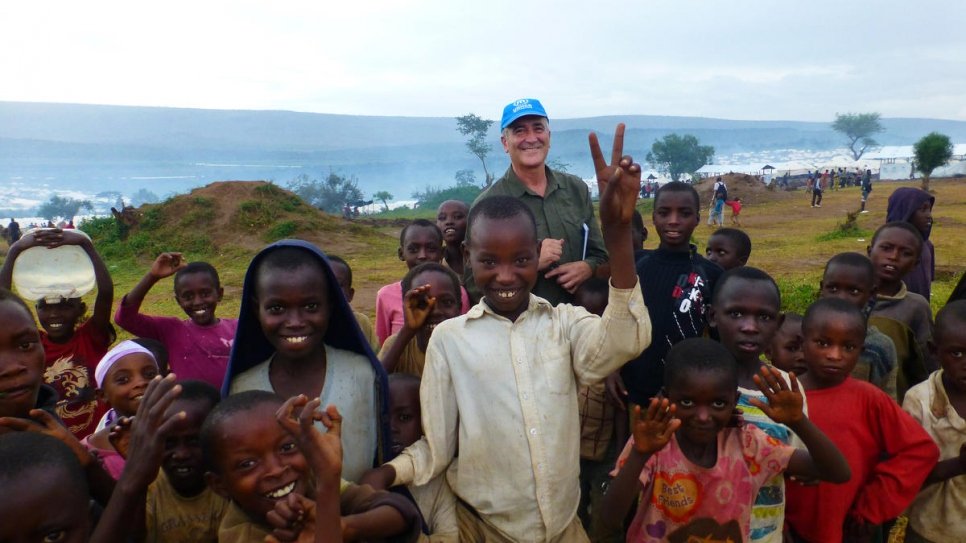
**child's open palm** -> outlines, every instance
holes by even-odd
[[[428,295],[431,286],[427,284],[412,289],[405,294],[404,305],[404,313],[405,323],[407,327],[415,331],[423,327],[434,308],[436,303],[436,298]]]
[[[653,398],[645,414],[642,415],[640,406],[634,406],[636,421],[633,430],[634,445],[637,451],[643,454],[652,454],[662,449],[670,440],[675,431],[680,427],[681,423],[680,419],[675,418],[676,406],[670,403],[668,399]]]
[[[166,252],[160,254],[153,262],[149,273],[154,277],[158,279],[162,279],[173,275],[181,269],[187,266],[187,263],[180,252]]]
[[[342,418],[335,405],[329,405],[324,412],[319,410],[321,401],[318,397],[309,401],[305,395],[299,395],[288,399],[276,413],[276,418],[285,431],[294,437],[299,448],[305,456],[317,477],[339,484],[342,468],[342,453],[341,432]],[[319,420],[328,430],[327,434],[320,432],[313,424]],[[297,408],[300,414],[295,415]]]
[[[794,374],[789,374],[790,380],[790,387],[781,376],[777,369],[763,365],[758,375],[754,375],[753,378],[756,384],[766,397],[768,403],[752,398],[748,401],[759,408],[770,418],[776,422],[787,425],[801,421],[804,417],[803,408],[803,399],[797,379]]]

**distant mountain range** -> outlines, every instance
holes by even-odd
[[[356,176],[364,192],[388,190],[401,200],[426,187],[453,185],[456,170],[471,168],[482,181],[480,162],[468,153],[452,117],[382,117],[271,111],[243,111],[12,102],[0,102],[0,184],[87,192],[118,191],[129,195],[144,187],[162,196],[217,180],[236,179],[269,179],[283,185],[302,173],[319,178],[332,170]],[[829,123],[790,121],[747,121],[706,118],[631,115],[550,120],[554,140],[550,158],[569,164],[570,171],[586,177],[592,173],[585,140],[589,129],[609,135],[618,121],[627,123],[627,151],[642,161],[654,140],[672,132],[695,134],[704,144],[714,145],[719,161],[735,154],[788,149],[822,151],[843,147],[842,137],[831,130]],[[966,142],[966,121],[892,118],[881,121],[887,130],[876,138],[884,145],[909,145],[930,131],[944,132],[957,142]],[[489,137],[494,147],[487,166],[499,176],[509,164],[499,142],[498,126],[494,126]],[[493,118],[500,111],[474,113]],[[10,207],[0,201],[0,210]]]

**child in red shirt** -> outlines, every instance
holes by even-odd
[[[741,226],[739,218],[742,206],[741,199],[736,197],[735,199],[730,201],[726,201],[725,204],[732,208],[732,212],[731,220],[732,224],[737,226]]]
[[[908,507],[938,459],[939,451],[925,430],[890,397],[873,385],[849,377],[861,353],[867,326],[864,316],[854,305],[841,299],[822,298],[810,306],[803,319],[804,352],[809,371],[800,379],[806,390],[810,419],[825,432],[846,457],[852,472],[852,480],[840,485],[807,485],[791,482],[786,486],[787,500],[786,521],[800,540],[811,542],[850,541],[868,541],[877,526],[896,517]]]
[[[84,249],[94,266],[97,294],[91,317],[77,326],[88,306],[79,298],[62,298],[56,301],[41,299],[36,304],[37,318],[42,328],[41,338],[45,354],[44,382],[56,389],[59,397],[56,412],[74,436],[80,439],[92,434],[107,407],[96,399],[93,375],[95,367],[115,338],[115,332],[110,323],[111,307],[113,300],[113,283],[108,270],[86,235],[75,230],[40,229],[26,235],[11,247],[0,273],[0,287],[9,289],[12,281],[14,262],[24,250],[37,246],[44,246],[51,249],[64,245],[77,245]]]

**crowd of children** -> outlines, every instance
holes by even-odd
[[[114,344],[112,279],[89,239],[75,230],[32,230],[12,245],[0,274],[0,489],[0,541],[192,542],[317,541],[669,541],[966,542],[966,300],[950,301],[933,320],[928,300],[935,259],[929,237],[935,199],[919,189],[897,189],[889,201],[889,220],[875,231],[866,253],[841,253],[827,260],[814,302],[803,315],[783,312],[780,288],[767,272],[750,266],[752,239],[739,226],[740,199],[728,200],[725,184],[714,190],[711,223],[722,226],[721,206],[732,204],[734,228],[716,228],[701,255],[691,238],[701,219],[701,199],[690,183],[670,182],[657,189],[651,219],[659,241],[654,250],[643,249],[648,232],[635,206],[640,190],[640,166],[623,153],[623,125],[618,126],[609,161],[592,134],[589,144],[600,191],[600,229],[610,260],[573,292],[573,303],[554,305],[531,293],[537,281],[541,242],[532,209],[510,195],[441,203],[436,223],[417,219],[401,230],[398,253],[409,272],[378,291],[374,323],[353,308],[353,271],[349,262],[303,241],[280,240],[255,255],[245,276],[238,319],[215,316],[224,293],[216,268],[171,251],[159,255],[141,281],[118,302],[114,322],[134,337]],[[83,248],[93,263],[98,293],[90,316],[81,298],[40,299],[32,309],[10,289],[14,263],[25,249],[66,245]],[[186,319],[140,313],[151,288],[168,277]],[[471,301],[461,279],[470,274],[481,299]]]

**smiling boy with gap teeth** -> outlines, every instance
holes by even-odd
[[[604,240],[610,256],[612,277],[608,306],[601,318],[569,303],[556,306],[530,293],[537,280],[539,247],[535,221],[530,209],[513,196],[485,197],[471,209],[465,255],[484,298],[465,315],[440,323],[430,338],[420,392],[424,437],[403,451],[398,458],[367,474],[362,480],[380,487],[412,483],[423,485],[445,472],[460,503],[457,508],[461,541],[588,541],[576,515],[579,498],[579,432],[576,385],[598,382],[644,349],[650,341],[650,322],[634,270],[632,246],[631,220],[640,186],[640,167],[628,156],[622,156],[624,125],[617,128],[610,165],[605,162],[594,134],[589,139],[601,195],[600,213]],[[459,458],[454,457],[458,440]]]

